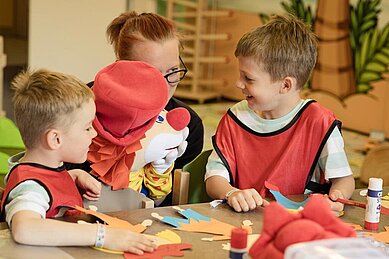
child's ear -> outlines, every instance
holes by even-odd
[[[283,79],[283,84],[281,88],[281,93],[287,93],[291,90],[295,88],[296,88],[297,80],[293,77],[288,76]]]
[[[55,129],[49,129],[45,135],[46,141],[46,142],[49,148],[54,150],[59,148],[62,144],[61,132],[59,130]]]

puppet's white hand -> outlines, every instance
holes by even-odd
[[[160,174],[163,174],[166,170],[172,166],[173,162],[177,159],[178,155],[178,148],[175,148],[168,153],[165,158],[164,158],[151,162],[151,164],[156,171]]]
[[[178,153],[177,157],[181,157],[186,150],[187,146],[188,146],[188,142],[187,141],[183,141],[178,147],[177,150],[178,148]]]

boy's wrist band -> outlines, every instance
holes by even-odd
[[[96,236],[95,247],[102,248],[104,244],[106,232],[106,228],[105,226],[101,224],[97,224],[97,232]]]
[[[240,189],[235,188],[227,192],[227,194],[225,196],[224,200],[227,201],[228,201],[228,198],[234,193],[240,190]]]

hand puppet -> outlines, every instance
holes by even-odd
[[[88,155],[88,161],[91,162],[92,173],[115,190],[130,187],[138,191],[144,190],[149,197],[157,199],[167,195],[171,190],[171,172],[176,158],[183,154],[187,145],[186,139],[189,133],[187,126],[190,119],[189,112],[183,108],[177,108],[167,112],[163,110],[168,100],[167,84],[161,73],[155,68],[145,63],[137,61],[118,61],[103,69],[97,74],[92,89],[95,95],[96,109],[96,116],[93,125],[98,134],[91,144]]]

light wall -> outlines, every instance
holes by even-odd
[[[43,67],[54,70],[75,75],[82,80],[86,82],[93,80],[96,73],[102,68],[114,61],[115,59],[112,47],[108,42],[105,33],[106,28],[112,19],[126,10],[127,4],[126,0],[47,0],[30,0],[29,19],[28,63],[31,68],[39,68]]]

